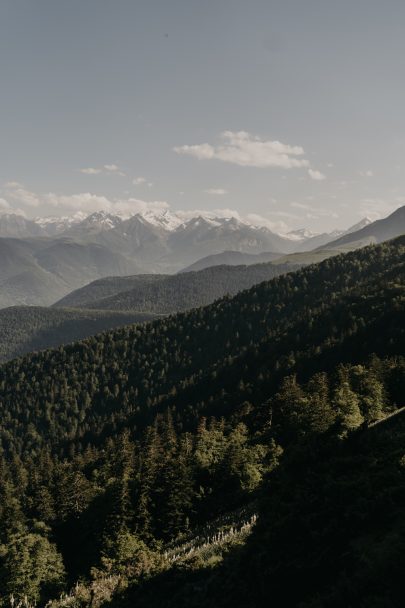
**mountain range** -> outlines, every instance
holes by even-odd
[[[243,227],[247,228],[246,234],[255,234],[254,243],[244,243],[241,236],[240,246],[250,249],[259,246],[264,239],[274,239],[272,250],[284,253],[305,249],[307,242],[310,248],[315,239],[327,242],[338,237],[360,229],[371,222],[367,217],[347,230],[336,230],[330,233],[317,234],[307,229],[294,230],[284,234],[278,234],[266,228],[232,217],[227,218],[210,216],[209,214],[198,215],[185,219],[181,215],[167,211],[155,212],[150,210],[130,216],[101,211],[90,214],[78,212],[71,216],[40,217],[29,219],[17,214],[0,214],[0,237],[25,238],[43,236],[53,237],[58,236],[73,238],[85,238],[116,229],[121,236],[133,234],[134,228],[140,224],[162,230],[166,233],[174,233],[170,240],[174,242],[184,239],[194,238],[196,242],[207,240],[203,232],[212,231],[210,238],[219,240],[225,237],[224,246],[232,233],[238,232]],[[238,242],[234,234],[233,242]]]
[[[0,215],[0,251],[2,263],[0,269],[0,308],[16,305],[49,305],[59,300],[71,292],[99,278],[149,273],[170,274],[184,270],[196,270],[219,264],[249,264],[281,258],[281,263],[286,263],[285,256],[295,254],[290,263],[301,264],[322,259],[321,253],[315,260],[305,254],[309,251],[332,252],[346,251],[370,242],[379,242],[403,233],[405,229],[404,213],[399,209],[388,218],[374,223],[367,219],[341,233],[315,235],[307,231],[294,231],[286,235],[276,234],[266,227],[253,225],[234,217],[226,218],[199,216],[186,219],[166,211],[162,213],[147,212],[126,217],[100,211],[84,217],[80,212],[71,217],[26,219],[15,215]]]

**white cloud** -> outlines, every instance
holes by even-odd
[[[38,207],[41,202],[40,198],[34,193],[28,190],[21,184],[17,182],[8,182],[6,185],[6,194],[7,198],[12,200],[24,206],[31,207]]]
[[[210,189],[206,189],[204,192],[211,195],[216,195],[220,196],[228,194],[228,192],[226,189],[220,188],[208,188]]]
[[[308,173],[311,179],[318,181],[321,181],[326,179],[326,176],[319,171],[310,168],[309,170],[308,168]]]
[[[147,181],[145,177],[140,176],[135,178],[134,178],[132,182],[135,186],[141,185],[145,183]]]
[[[0,213],[5,213],[9,212],[11,208],[9,204],[5,199],[1,198],[0,199]]]
[[[276,140],[264,140],[245,131],[234,132],[225,130],[220,136],[223,143],[215,146],[207,143],[177,146],[173,150],[179,154],[192,156],[200,160],[210,160],[214,159],[246,167],[271,168],[273,167],[287,169],[305,167],[309,167],[309,161],[302,157],[305,150],[300,146],[285,144]]]
[[[3,198],[0,197],[0,215],[11,214],[22,215],[20,216],[26,217],[26,214],[24,210],[20,208],[15,208],[10,205],[8,201]],[[10,181],[9,184],[11,183]],[[14,184],[16,183],[15,181]]]
[[[104,168],[108,173],[113,173],[120,176],[125,176],[126,174],[122,171],[118,165],[114,164],[106,164],[105,163]]]
[[[7,199],[23,207],[52,207],[63,212],[76,211],[82,211],[88,213],[103,210],[131,215],[145,210],[160,211],[166,210],[170,207],[166,201],[146,201],[135,198],[109,198],[105,196],[86,192],[68,195],[51,192],[39,195],[26,189],[23,185],[15,182],[9,182],[4,193]],[[25,212],[20,209],[17,209],[9,204],[6,199],[0,197],[0,210],[5,209],[22,214]]]
[[[388,201],[384,199],[376,198],[365,198],[360,202],[358,215],[365,218],[365,216],[374,221],[382,218],[387,216],[395,211],[401,205],[399,200],[393,201]]]
[[[14,181],[9,181],[4,184],[4,187],[9,189],[16,188],[23,188],[24,186],[20,182]]]
[[[363,177],[373,177],[373,175],[374,175],[372,170],[367,170],[363,171],[359,171],[359,175]]]
[[[44,202],[53,206],[65,209],[82,210],[90,213],[101,210],[132,215],[141,212],[149,210],[154,211],[161,211],[169,209],[168,203],[164,201],[146,201],[134,198],[120,199],[110,199],[106,197],[93,194],[87,192],[71,195],[58,195],[54,193],[49,193],[44,196]]]
[[[102,173],[107,174],[113,174],[118,175],[123,177],[126,175],[121,169],[118,165],[113,163],[114,164],[105,164],[102,168],[96,167],[89,167],[80,169],[79,171],[84,174],[89,175],[98,175]]]
[[[289,231],[289,226],[285,222],[281,220],[277,221],[272,221],[264,217],[257,214],[248,214],[246,217],[247,221],[256,226],[265,227],[274,232],[283,234]]]
[[[110,211],[112,205],[111,201],[104,196],[99,196],[88,192],[86,193],[81,193],[70,195],[60,195],[51,192],[43,196],[43,202],[56,208],[61,208],[86,211],[91,212],[102,210]]]
[[[98,168],[88,167],[89,168],[84,168],[80,169],[80,172],[87,175],[96,175],[101,173],[102,171],[102,170]]]

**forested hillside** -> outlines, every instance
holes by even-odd
[[[51,308],[41,307],[12,307],[0,310],[0,362],[27,353],[58,346],[91,336],[99,332],[132,323],[148,321],[163,315],[199,306],[211,302],[226,293],[232,294],[261,281],[289,271],[300,266],[286,263],[278,266],[261,264],[249,271],[246,267],[209,269],[201,273],[187,273],[184,277],[165,275],[136,275],[125,277],[109,277],[98,280],[74,292]]]
[[[141,275],[126,277],[111,277],[96,281],[68,295],[54,305],[61,306],[128,311],[132,310],[146,312],[164,314],[174,313],[206,305],[225,295],[233,295],[258,283],[297,269],[303,264],[286,262],[282,264],[265,263],[248,266],[215,266],[196,272],[189,272],[176,275]]]
[[[92,335],[130,323],[143,322],[157,318],[152,314],[78,310],[62,309],[52,309],[44,307],[12,307],[0,310],[0,362],[31,352],[67,344]]]
[[[394,477],[396,455],[403,456],[398,442],[386,457],[354,437],[375,432],[372,425],[402,406],[405,383],[404,342],[405,236],[391,242],[342,255],[262,283],[233,297],[225,297],[210,305],[144,325],[130,326],[89,338],[77,344],[24,357],[0,366],[1,459],[0,464],[0,576],[4,606],[10,593],[42,604],[82,580],[65,601],[74,606],[99,605],[110,600],[116,606],[263,606],[271,598],[279,605],[362,605],[344,596],[346,547],[356,554],[375,545],[367,535],[367,516],[380,526],[385,506],[396,535],[394,500],[399,509],[404,498]],[[211,547],[173,559],[176,545],[198,544],[199,530],[215,517],[215,537]],[[360,480],[351,528],[344,475],[350,492]],[[379,554],[370,552],[372,568],[389,567],[389,556]],[[315,582],[317,563],[323,563],[322,587]],[[260,516],[249,541],[245,536],[255,514]],[[300,553],[301,541],[309,543],[307,552]],[[367,482],[368,469],[374,466],[373,475]],[[352,537],[358,539],[358,547],[350,544]],[[356,576],[349,588],[357,590]]]
[[[236,537],[232,549],[213,540],[210,548],[184,557],[142,585],[135,582],[124,592],[118,592],[111,605],[118,608],[134,606],[141,608],[197,608],[201,606],[258,608],[273,604],[309,608],[339,608],[343,606],[396,608],[403,604],[402,554],[405,548],[405,532],[403,523],[405,471],[405,408],[380,420],[359,426],[352,414],[367,403],[378,407],[395,395],[396,405],[404,403],[405,359],[382,361],[374,358],[369,365],[340,368],[337,375],[350,379],[352,389],[333,387],[326,375],[315,375],[304,388],[287,380],[281,392],[271,404],[273,416],[288,404],[292,410],[288,420],[295,433],[294,442],[287,446],[278,466],[269,473],[260,493],[258,519],[244,545]],[[347,437],[343,437],[332,412],[345,392],[347,421],[353,429]],[[288,387],[290,398],[285,394]]]

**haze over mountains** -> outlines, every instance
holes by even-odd
[[[167,211],[160,213],[149,212],[128,217],[102,212],[87,215],[77,213],[71,217],[26,219],[21,216],[6,214],[0,215],[0,251],[2,262],[0,269],[0,307],[19,305],[49,305],[59,300],[72,291],[100,278],[148,273],[173,273],[183,270],[198,270],[211,265],[226,264],[248,264],[274,260],[279,256],[319,249],[347,250],[371,242],[379,242],[400,234],[405,230],[404,211],[398,210],[389,218],[370,223],[368,218],[344,232],[316,235],[308,231],[294,231],[286,235],[279,235],[263,226],[257,226],[233,217],[227,218],[198,216],[186,219]],[[309,263],[304,254],[302,263]],[[299,258],[292,263],[301,263]]]
[[[134,274],[140,270],[134,261],[97,243],[76,241],[64,238],[56,239],[39,237],[26,239],[4,238],[0,239],[0,307],[19,305],[49,305],[66,293],[91,281],[95,278],[110,275]]]

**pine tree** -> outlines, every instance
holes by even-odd
[[[352,372],[357,375],[359,387],[360,408],[365,422],[368,424],[380,419],[384,416],[384,411],[386,400],[383,383],[378,380],[376,375],[373,370],[369,370],[361,366],[356,366]]]
[[[273,401],[273,410],[277,418],[281,433],[285,442],[289,442],[306,433],[307,424],[308,399],[294,374],[284,378],[279,391]]]
[[[337,413],[337,417],[339,421],[343,433],[355,429],[361,425],[364,420],[360,410],[360,400],[356,393],[351,389],[348,370],[342,366],[338,372],[338,381],[333,396],[333,405]]]
[[[311,431],[315,433],[322,433],[328,430],[334,422],[336,417],[330,403],[328,378],[326,373],[318,373],[313,376],[306,387],[306,392],[308,397],[307,416],[308,424]]]
[[[138,471],[138,482],[135,511],[135,532],[142,538],[146,540],[152,539],[154,535],[154,527],[153,516],[155,509],[155,493],[154,495],[155,484],[161,462],[161,457],[162,447],[159,435],[156,420],[153,426],[147,428],[144,437],[139,454]]]
[[[65,578],[65,572],[62,558],[55,546],[46,537],[36,531],[30,533],[26,531],[12,535],[4,548],[0,571],[0,587],[4,594],[4,600],[13,594],[16,599],[22,600],[26,597],[32,602],[38,602],[45,603],[63,589]]]
[[[160,523],[163,535],[167,538],[175,537],[186,530],[188,526],[193,494],[193,485],[192,464],[191,460],[192,454],[192,448],[191,439],[186,433],[178,442],[176,451],[172,452],[165,465],[162,469],[160,478],[162,483],[159,494],[161,502],[161,506],[159,515]]]

